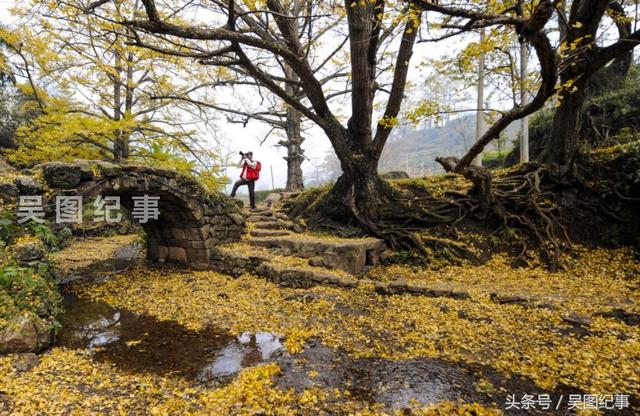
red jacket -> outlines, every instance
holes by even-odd
[[[240,176],[242,179],[249,180],[257,180],[259,177],[259,168],[260,162],[256,162],[255,168],[253,168],[246,163],[243,163],[243,166],[242,171]]]

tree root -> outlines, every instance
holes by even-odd
[[[563,211],[560,198],[566,190],[595,193],[586,184],[548,166],[532,163],[494,178],[488,170],[476,167],[461,173],[474,184],[467,192],[447,191],[441,196],[436,196],[421,186],[398,189],[384,184],[370,188],[375,195],[369,195],[369,205],[359,205],[358,198],[363,198],[362,194],[357,194],[358,187],[339,184],[331,191],[323,195],[318,201],[307,205],[307,210],[290,209],[305,217],[312,228],[327,226],[332,227],[348,224],[357,226],[367,233],[383,239],[394,249],[413,251],[423,256],[430,256],[447,251],[455,256],[475,263],[480,261],[472,248],[461,241],[458,229],[494,229],[492,235],[505,235],[505,242],[515,249],[513,266],[528,264],[527,257],[532,249],[538,250],[540,257],[553,272],[562,268],[563,253],[571,253],[572,244],[567,227],[575,212]],[[577,198],[577,204],[586,214],[593,212],[602,217],[615,218],[618,222],[625,219],[601,205],[590,206],[590,199]]]

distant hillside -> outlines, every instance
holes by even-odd
[[[434,161],[437,156],[462,156],[475,140],[475,115],[468,115],[452,119],[442,126],[438,127],[419,126],[415,128],[411,127],[398,127],[394,128],[382,155],[378,169],[380,173],[395,171],[407,172],[411,176],[421,176],[443,172],[441,166]],[[332,148],[327,153],[316,174],[305,173],[305,186],[310,187],[320,186],[328,182],[333,182],[342,174],[340,164]],[[504,139],[488,146],[485,152],[487,156],[494,157],[499,149],[501,155],[506,156],[513,145],[518,131],[518,124],[513,124],[508,127],[503,135]]]
[[[442,168],[435,161],[436,156],[462,156],[475,140],[475,115],[468,115],[453,119],[443,126],[439,127],[419,127],[415,128],[407,127],[399,127],[394,129],[381,157],[379,171],[384,172],[400,170],[405,171],[411,176],[420,176],[431,173],[442,172]],[[503,141],[500,145],[502,152],[511,147],[517,133],[517,125],[511,125],[505,132]],[[488,147],[487,151],[494,151],[499,149],[495,143]]]

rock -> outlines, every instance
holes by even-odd
[[[531,299],[522,296],[516,295],[503,295],[495,293],[490,293],[490,299],[495,302],[501,304],[527,304],[531,302]]]
[[[383,294],[387,294],[389,293],[388,284],[384,282],[376,281],[374,283],[374,290],[376,293]]]
[[[551,302],[546,301],[542,302],[535,304],[535,307],[543,309],[553,310],[557,310],[557,306],[553,303]]]
[[[467,291],[461,290],[453,290],[450,295],[452,298],[457,299],[469,299],[470,297],[469,293]]]
[[[402,171],[392,171],[380,174],[380,177],[383,179],[389,180],[402,179],[406,179],[410,177],[406,172]]]
[[[40,243],[33,241],[35,242],[28,242],[17,244],[12,247],[12,254],[14,258],[21,265],[34,261],[44,260],[45,256],[44,249]]]
[[[19,190],[22,195],[36,195],[41,194],[43,190],[43,186],[38,182],[32,178],[25,176],[19,176],[13,181]]]
[[[429,288],[428,291],[428,295],[434,297],[450,297],[451,295],[451,290],[447,289],[439,288]]]
[[[419,294],[424,295],[428,295],[429,293],[429,288],[422,284],[418,283],[419,284],[409,284],[407,287],[407,291],[411,293]]]
[[[80,166],[76,164],[60,162],[48,162],[35,167],[42,169],[46,181],[48,185],[54,188],[70,189],[75,187],[80,183],[82,176],[82,170]]]
[[[310,259],[309,258],[308,262],[310,266],[319,267],[323,267],[332,268],[331,265],[327,265],[323,258],[321,257],[314,257]]]
[[[306,228],[299,224],[294,223],[291,228],[295,233],[304,233],[306,230]]]
[[[101,161],[98,165],[101,175],[107,177],[114,177],[121,174],[122,172],[122,168],[118,165],[109,162]]]
[[[578,312],[572,312],[567,315],[563,316],[562,319],[567,322],[576,325],[581,325],[586,326],[590,325],[592,321],[591,318],[585,315],[577,313]]]
[[[0,354],[26,352],[37,352],[49,345],[52,339],[52,332],[47,323],[37,317],[19,316],[8,323],[7,327],[0,332]]]
[[[352,278],[348,277],[341,277],[338,281],[338,285],[342,287],[348,288],[352,288],[357,287],[358,283],[357,279]]]
[[[35,367],[39,364],[39,360],[38,356],[34,353],[23,353],[17,355],[14,359],[12,364],[16,371],[21,372],[25,372],[30,370]]]
[[[611,311],[598,313],[599,315],[604,317],[617,319],[627,324],[632,326],[636,326],[640,325],[640,314],[629,311],[622,309],[618,308]]]
[[[280,201],[282,197],[280,193],[274,193],[276,192],[268,194],[264,201],[265,204],[269,207],[273,206],[275,204]]]
[[[244,225],[245,223],[244,219],[241,215],[233,213],[229,213],[228,216],[234,224],[239,225]]]
[[[187,262],[187,254],[185,249],[181,247],[172,246],[170,247],[169,248],[169,252],[168,259],[171,260],[180,262],[185,263]]]
[[[0,199],[4,202],[13,202],[19,196],[19,192],[18,188],[15,184],[11,183],[0,183]]]
[[[382,289],[382,293],[395,294],[399,294],[403,293],[407,291],[409,286],[406,279],[397,279],[392,281],[387,284],[385,289],[379,288]]]
[[[255,237],[272,237],[285,236],[290,234],[290,232],[285,230],[265,230],[257,229],[251,231],[250,234]]]

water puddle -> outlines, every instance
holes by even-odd
[[[419,358],[397,361],[385,359],[354,358],[325,346],[319,341],[313,342],[302,353],[292,356],[284,352],[275,359],[283,372],[277,383],[283,389],[293,389],[299,392],[313,386],[329,389],[348,390],[353,398],[369,403],[378,403],[393,411],[400,411],[404,414],[411,414],[409,409],[414,405],[425,406],[444,401],[455,401],[476,402],[501,408],[507,415],[567,415],[574,414],[565,406],[557,410],[546,410],[541,408],[524,410],[505,410],[507,394],[520,398],[525,394],[535,395],[548,394],[553,398],[566,397],[570,394],[582,394],[579,390],[562,387],[554,391],[541,390],[532,380],[517,376],[508,377],[490,367],[459,362],[451,362],[434,358]]]
[[[113,363],[123,370],[133,372],[150,372],[162,375],[174,375],[190,379],[211,386],[226,384],[242,369],[269,361],[274,353],[282,349],[281,338],[268,332],[246,333],[234,336],[219,328],[208,327],[201,331],[190,331],[174,321],[160,321],[150,316],[140,315],[99,302],[95,302],[68,294],[64,301],[65,313],[59,318],[62,326],[56,340],[56,346],[78,349],[87,349],[95,360]]]

